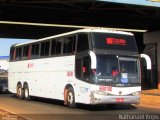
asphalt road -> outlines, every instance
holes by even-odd
[[[137,119],[139,120],[145,118],[143,119],[150,120],[160,120],[160,109],[154,109],[148,108],[132,105],[123,105],[109,106],[105,105],[101,106],[93,106],[78,104],[77,108],[72,109],[67,107],[63,106],[63,101],[52,100],[50,99],[34,98],[29,101],[24,100],[20,100],[17,98],[12,94],[0,94],[0,108],[19,115],[27,119],[32,120],[120,120],[124,119],[128,120]]]

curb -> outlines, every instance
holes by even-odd
[[[155,94],[147,92],[143,92],[143,94],[141,91],[140,98],[140,102],[137,106],[136,104],[137,108],[139,106],[140,107],[149,108],[156,109],[160,109],[160,100],[159,102],[160,98],[160,94]]]
[[[156,109],[160,109],[160,107],[157,107],[152,105],[142,104],[138,104],[140,105],[136,105],[134,106],[140,107],[149,108]]]
[[[140,94],[145,95],[156,96],[160,96],[160,94],[158,93],[142,93]]]

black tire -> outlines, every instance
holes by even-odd
[[[70,87],[68,88],[67,97],[67,103],[68,107],[73,108],[77,107],[76,106],[75,101],[75,96],[74,91],[72,87]]]
[[[0,95],[2,92],[2,87],[0,85]]]
[[[24,91],[21,85],[17,85],[17,93],[16,93],[18,98],[21,99],[25,98],[24,97]]]
[[[25,100],[30,100],[29,89],[28,85],[25,85],[24,88],[24,96]]]
[[[109,110],[112,110],[116,108],[116,104],[108,104],[106,105]]]

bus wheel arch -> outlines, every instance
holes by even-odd
[[[64,105],[66,105],[71,108],[72,108],[76,107],[75,100],[75,94],[73,86],[71,84],[67,84],[64,90]]]
[[[16,90],[16,94],[18,98],[23,99],[24,95],[24,91],[22,85],[23,84],[19,81],[17,84]]]
[[[30,100],[29,87],[28,83],[26,82],[25,81],[23,85],[24,93],[24,97],[26,100]]]

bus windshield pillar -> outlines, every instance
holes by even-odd
[[[96,61],[96,56],[94,52],[90,51],[90,54],[89,52],[91,59],[91,67],[92,69],[96,69],[97,59]]]

